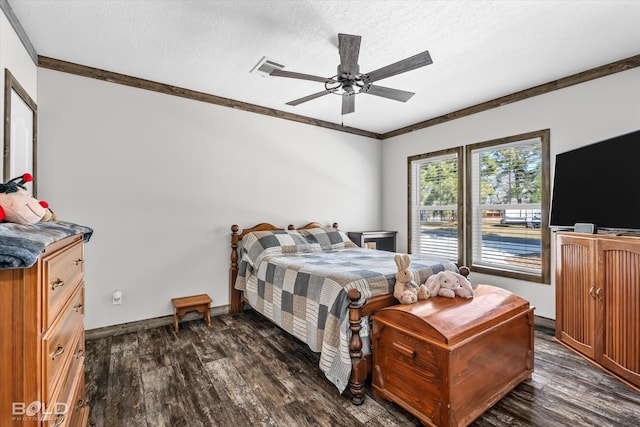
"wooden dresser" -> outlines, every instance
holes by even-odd
[[[559,231],[556,235],[556,339],[560,342],[626,383],[640,392],[640,240],[637,234],[626,236],[611,236],[604,234],[584,234]]]
[[[31,426],[86,426],[90,408],[85,404],[84,383],[84,241],[81,233],[56,241],[48,246],[34,265],[28,268],[17,268],[0,270],[0,365],[0,426]]]
[[[417,417],[425,425],[442,427],[467,426],[522,381],[531,377],[534,367],[533,307],[525,300],[503,289],[486,285],[477,285],[474,299],[435,297],[412,304],[387,307],[376,311],[373,317],[373,386],[375,394],[396,403]]]

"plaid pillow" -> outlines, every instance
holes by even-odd
[[[297,231],[277,230],[273,231],[261,231],[249,233],[242,238],[242,258],[252,266],[255,267],[264,256],[287,253],[306,252],[321,251],[320,244],[310,242]]]
[[[358,246],[350,240],[346,234],[339,230],[334,228],[312,228],[310,229],[299,230],[300,234],[305,237],[308,242],[312,244],[319,244],[323,250],[353,247]]]

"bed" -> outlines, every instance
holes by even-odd
[[[331,228],[314,222],[297,229],[291,225],[284,229],[264,222],[240,232],[237,225],[231,226],[230,313],[242,312],[245,303],[283,329],[308,345],[312,351],[320,353],[320,368],[341,394],[348,386],[353,404],[362,404],[364,397],[364,383],[371,370],[370,326],[369,317],[378,309],[399,303],[392,295],[397,268],[394,261],[394,253],[357,247],[334,223]],[[424,283],[429,276],[443,270],[458,271],[457,265],[449,261],[413,255],[411,269],[417,283]]]

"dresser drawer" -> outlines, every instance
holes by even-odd
[[[66,377],[61,380],[62,384],[59,393],[50,400],[46,406],[49,410],[45,420],[45,426],[54,427],[68,427],[78,425],[78,419],[81,418],[81,410],[84,406],[84,351],[83,347],[84,339],[84,334],[78,335],[78,349],[82,351],[76,352],[72,358]]]
[[[90,407],[87,405],[85,391],[84,371],[82,370],[79,375],[80,376],[72,402],[74,406],[69,408],[71,415],[70,427],[86,427],[87,425]]]
[[[43,330],[50,328],[78,283],[82,280],[84,271],[83,250],[83,241],[81,240],[43,259],[43,273],[44,277],[43,284]]]
[[[43,373],[44,385],[43,389],[47,394],[47,396],[53,396],[65,376],[70,362],[73,357],[78,351],[76,344],[79,336],[83,335],[84,329],[83,325],[84,309],[84,287],[82,283],[76,288],[69,302],[51,329],[47,331],[43,339]],[[81,344],[81,349],[84,350],[84,340]]]

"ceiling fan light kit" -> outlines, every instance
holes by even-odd
[[[287,105],[295,106],[328,94],[334,94],[342,97],[342,115],[353,113],[355,109],[355,95],[365,93],[401,102],[407,102],[415,93],[406,91],[374,85],[374,82],[431,64],[432,60],[428,51],[423,52],[368,73],[361,73],[358,61],[361,40],[361,36],[344,34],[338,34],[340,63],[337,68],[337,75],[327,78],[314,75],[286,71],[282,69],[275,69],[270,72],[271,76],[294,78],[324,83],[326,90],[287,102]]]

